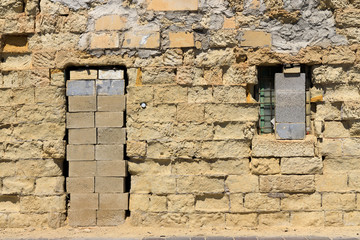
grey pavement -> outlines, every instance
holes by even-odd
[[[245,236],[234,237],[222,236],[187,236],[177,237],[171,236],[173,237],[155,237],[133,238],[6,238],[2,240],[360,240],[360,237],[332,237],[310,236],[277,236],[267,237]]]

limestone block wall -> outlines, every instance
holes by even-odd
[[[360,5],[359,0],[308,0],[304,1],[276,0],[186,0],[181,1],[165,0],[108,1],[96,0],[31,0],[23,1],[5,0],[0,3],[0,123],[0,227],[50,226],[59,227],[70,223],[73,193],[66,182],[82,176],[74,176],[72,170],[74,165],[66,145],[78,145],[71,140],[72,130],[66,135],[66,115],[80,111],[71,108],[75,98],[66,100],[66,80],[75,81],[74,94],[82,87],[81,79],[75,80],[65,74],[69,68],[96,69],[108,66],[120,66],[127,69],[128,83],[127,87],[126,118],[127,129],[126,148],[130,181],[129,220],[136,225],[169,226],[217,226],[226,227],[291,226],[345,226],[360,225],[359,178],[359,143],[360,109],[359,105],[360,53],[359,43]],[[299,64],[309,69],[304,73],[311,80],[307,88],[311,96],[311,128],[304,140],[276,140],[275,135],[260,135],[258,131],[259,109],[256,92],[259,66],[280,66],[284,64]],[[80,210],[94,218],[94,211],[102,208],[96,201],[91,208]],[[111,105],[111,101],[105,104],[106,112]],[[123,215],[111,213],[114,219]],[[108,116],[104,119],[111,124],[112,120]],[[88,176],[96,181],[98,175]],[[93,107],[84,112],[95,112]]]

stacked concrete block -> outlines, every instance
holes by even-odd
[[[275,109],[276,135],[278,139],[304,139],[305,135],[305,73],[291,74],[275,73],[275,91],[276,107]]]
[[[124,146],[126,139],[126,131],[124,122],[125,100],[125,83],[123,70],[71,70],[67,85],[68,106],[67,121],[68,134],[67,157],[69,164],[69,176],[67,180],[67,190],[70,195],[69,224],[73,226],[90,226],[97,225],[102,226],[117,225],[123,222],[125,218],[125,212],[128,208],[128,195],[125,191],[125,178],[127,174],[127,163],[125,159]]]

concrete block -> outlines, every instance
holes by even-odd
[[[123,80],[124,78],[124,70],[99,70],[99,79],[110,80]]]
[[[69,162],[69,176],[72,177],[90,177],[95,176],[96,172],[96,166],[97,168],[96,161],[72,161],[74,162]]]
[[[90,210],[86,209],[88,210],[69,210],[68,214],[69,220],[69,225],[73,227],[77,227],[94,226],[96,225],[96,210]]]
[[[127,161],[116,160],[114,161],[97,161],[96,164],[96,176],[103,176],[122,177],[126,177],[127,175]]]
[[[97,99],[97,103],[98,111],[105,111],[118,112],[125,111],[126,105],[126,100],[125,95],[119,95],[121,96],[115,95],[113,96],[98,96]]]
[[[125,27],[127,22],[127,18],[122,16],[116,15],[106,15],[96,19],[95,24],[95,30],[98,31],[106,31],[117,30],[121,30]]]
[[[305,84],[306,82],[305,77],[305,73],[301,73],[300,75],[296,76],[285,76],[285,74],[281,73],[275,73],[275,92],[278,91],[290,91],[301,92],[305,92]]]
[[[194,41],[194,33],[192,32],[170,32],[169,35],[170,44],[170,48],[174,48],[189,47],[194,47],[195,42]]]
[[[95,152],[94,145],[67,145],[67,160],[70,161],[83,160],[81,161],[94,160],[95,154]]]
[[[70,129],[68,130],[69,136],[69,144],[96,144],[96,128],[82,128],[80,129]]]
[[[305,92],[287,92],[279,91],[281,92],[276,92],[276,102],[275,115],[275,119],[277,123],[300,123],[305,122]]]
[[[128,204],[129,194],[127,193],[123,193],[119,194],[100,194],[99,205],[100,210],[128,210]]]
[[[95,95],[95,81],[93,80],[77,80],[75,81],[68,81],[67,84],[66,95],[69,96],[84,96]]]
[[[198,0],[184,0],[180,1],[176,0],[146,0],[147,4],[147,10],[162,11],[196,11],[198,8]]]
[[[124,116],[123,112],[97,112],[96,111],[95,116],[96,127],[121,127],[123,126]]]
[[[93,79],[93,80],[97,79],[97,70],[92,70],[89,69],[85,70],[71,70],[70,73],[70,80],[86,80]]]
[[[243,35],[243,39],[245,39],[241,42],[241,46],[250,47],[271,47],[271,43],[272,39],[271,38],[271,34],[269,33],[264,32],[260,31],[244,31]]]
[[[83,194],[75,193],[71,193],[70,198],[70,206],[71,210],[80,210],[89,209],[95,210],[99,208],[99,194],[97,193],[87,193]]]
[[[96,157],[95,155],[96,160],[123,160],[124,158],[124,145],[96,145]]]
[[[125,81],[123,80],[97,80],[96,82],[97,94],[100,95],[108,96],[115,95],[124,95],[125,85]]]
[[[68,193],[94,193],[94,177],[68,177],[66,180],[66,188]]]
[[[111,210],[98,210],[97,213],[97,225],[100,226],[116,226],[120,224],[124,223],[125,219],[125,211],[121,210],[117,211]]]
[[[102,193],[124,193],[125,191],[125,183],[124,178],[120,177],[96,177],[95,180],[95,192]]]
[[[68,111],[71,112],[77,112],[92,111],[96,111],[97,107],[96,106],[96,96],[69,96],[68,99]]]
[[[126,129],[124,128],[98,128],[98,136],[97,134],[99,144],[125,144],[126,142]]]
[[[299,140],[304,139],[305,137],[305,123],[277,123],[276,126],[276,138],[279,139]]]
[[[66,127],[70,129],[71,128],[93,128],[95,125],[94,118],[95,120],[94,113],[92,112],[85,112],[81,113],[67,113],[66,116]]]

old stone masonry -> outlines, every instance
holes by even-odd
[[[296,227],[335,227],[360,226],[360,0],[0,0],[0,228],[81,226],[117,226],[127,221],[134,225],[160,227],[185,227],[255,228],[265,226]]]

